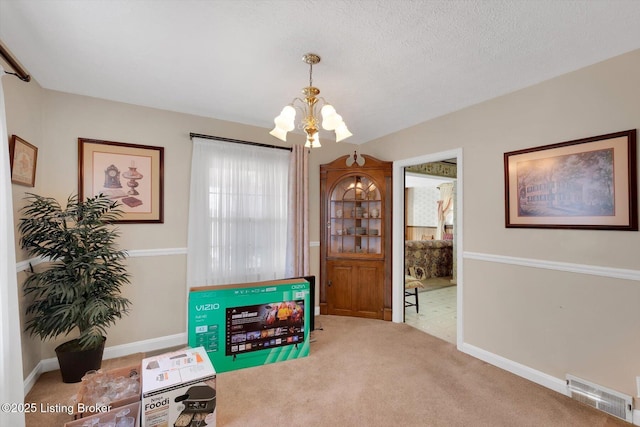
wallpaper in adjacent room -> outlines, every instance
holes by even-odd
[[[435,187],[414,187],[408,189],[408,198],[407,225],[414,226],[433,227],[437,227],[437,202],[440,196],[439,190]]]

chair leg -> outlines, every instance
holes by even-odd
[[[405,308],[413,306],[417,307],[416,308],[416,313],[419,313],[419,304],[418,289],[419,288],[415,287],[412,292],[409,290],[405,289]],[[408,297],[413,297],[415,298],[415,302],[411,302],[406,298]]]

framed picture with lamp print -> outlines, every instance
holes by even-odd
[[[102,193],[119,202],[120,208],[124,213],[118,223],[163,223],[164,187],[164,147],[149,146],[84,138],[78,138],[78,160],[79,164],[78,187],[78,198],[82,200]]]

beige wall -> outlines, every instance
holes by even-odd
[[[38,167],[45,162],[40,148],[42,144],[42,100],[43,92],[37,82],[25,83],[17,78],[5,75],[1,80],[4,92],[8,135],[16,134],[39,148]],[[23,374],[25,378],[42,358],[41,341],[37,338],[31,338],[23,333],[22,338]],[[13,184],[13,206],[17,219],[19,209],[22,205],[22,199],[25,191],[38,192],[43,181],[42,176],[38,174],[34,188],[17,185]],[[20,329],[24,331],[25,319],[25,309],[20,308]],[[20,272],[17,277],[19,287],[27,276],[24,272]],[[20,305],[24,307],[24,295],[19,289],[18,298]],[[21,251],[17,250],[17,261],[25,259]],[[16,230],[16,241],[20,236]]]
[[[640,322],[640,285],[638,281],[505,264],[509,257],[577,264],[579,268],[591,266],[633,270],[637,279],[640,236],[638,232],[574,230],[505,229],[504,214],[503,152],[640,128],[640,50],[610,60],[416,126],[366,144],[366,152],[391,160],[399,160],[455,148],[463,149],[463,249],[465,256],[463,269],[464,339],[466,343],[560,379],[570,373],[627,394],[636,395],[635,375],[640,375],[640,341],[636,340]],[[493,256],[497,262],[471,258],[470,253]]]
[[[427,122],[358,147],[358,151],[385,160],[399,160],[461,147],[463,151],[464,235],[464,252],[637,270],[637,255],[640,239],[638,232],[504,229],[503,152],[640,127],[640,50],[508,95]],[[635,338],[640,322],[640,311],[634,305],[640,298],[639,282],[470,259],[464,261],[464,342],[561,379],[567,372],[635,396],[635,376],[640,374],[640,342]],[[277,142],[261,128],[39,89],[36,82],[27,84],[6,76],[3,80],[6,98],[8,129],[40,147],[36,193],[64,198],[77,190],[77,137],[84,137],[165,147],[165,224],[122,225],[122,247],[129,250],[186,247],[191,144],[188,135],[193,132],[268,143]],[[110,346],[185,332],[185,255],[169,255],[160,257],[136,257],[128,260],[134,283],[125,292],[133,303],[131,313],[108,332]],[[354,145],[326,142],[311,154],[311,241],[319,241],[319,165],[353,151]],[[42,346],[36,341],[23,336],[25,377],[41,359],[53,357],[54,342]],[[319,274],[319,247],[311,247],[311,274]],[[14,202],[17,210],[27,187],[14,185]],[[18,262],[27,258],[18,250]]]

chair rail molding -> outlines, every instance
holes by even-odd
[[[143,249],[127,250],[127,256],[131,258],[176,255],[187,255],[187,248],[161,248],[159,249]],[[25,260],[16,263],[16,270],[18,273],[22,271],[29,270],[30,266],[34,266],[44,262],[48,262],[49,259],[41,257],[36,257]]]
[[[133,258],[136,257],[149,257],[156,256],[179,255],[187,255],[187,247],[181,248],[170,248],[148,249],[141,249],[127,250],[128,256]]]
[[[517,257],[466,251],[462,254],[464,259],[478,260],[482,261],[514,265],[543,269],[576,273],[612,278],[640,281],[640,270],[627,269],[563,262]]]

